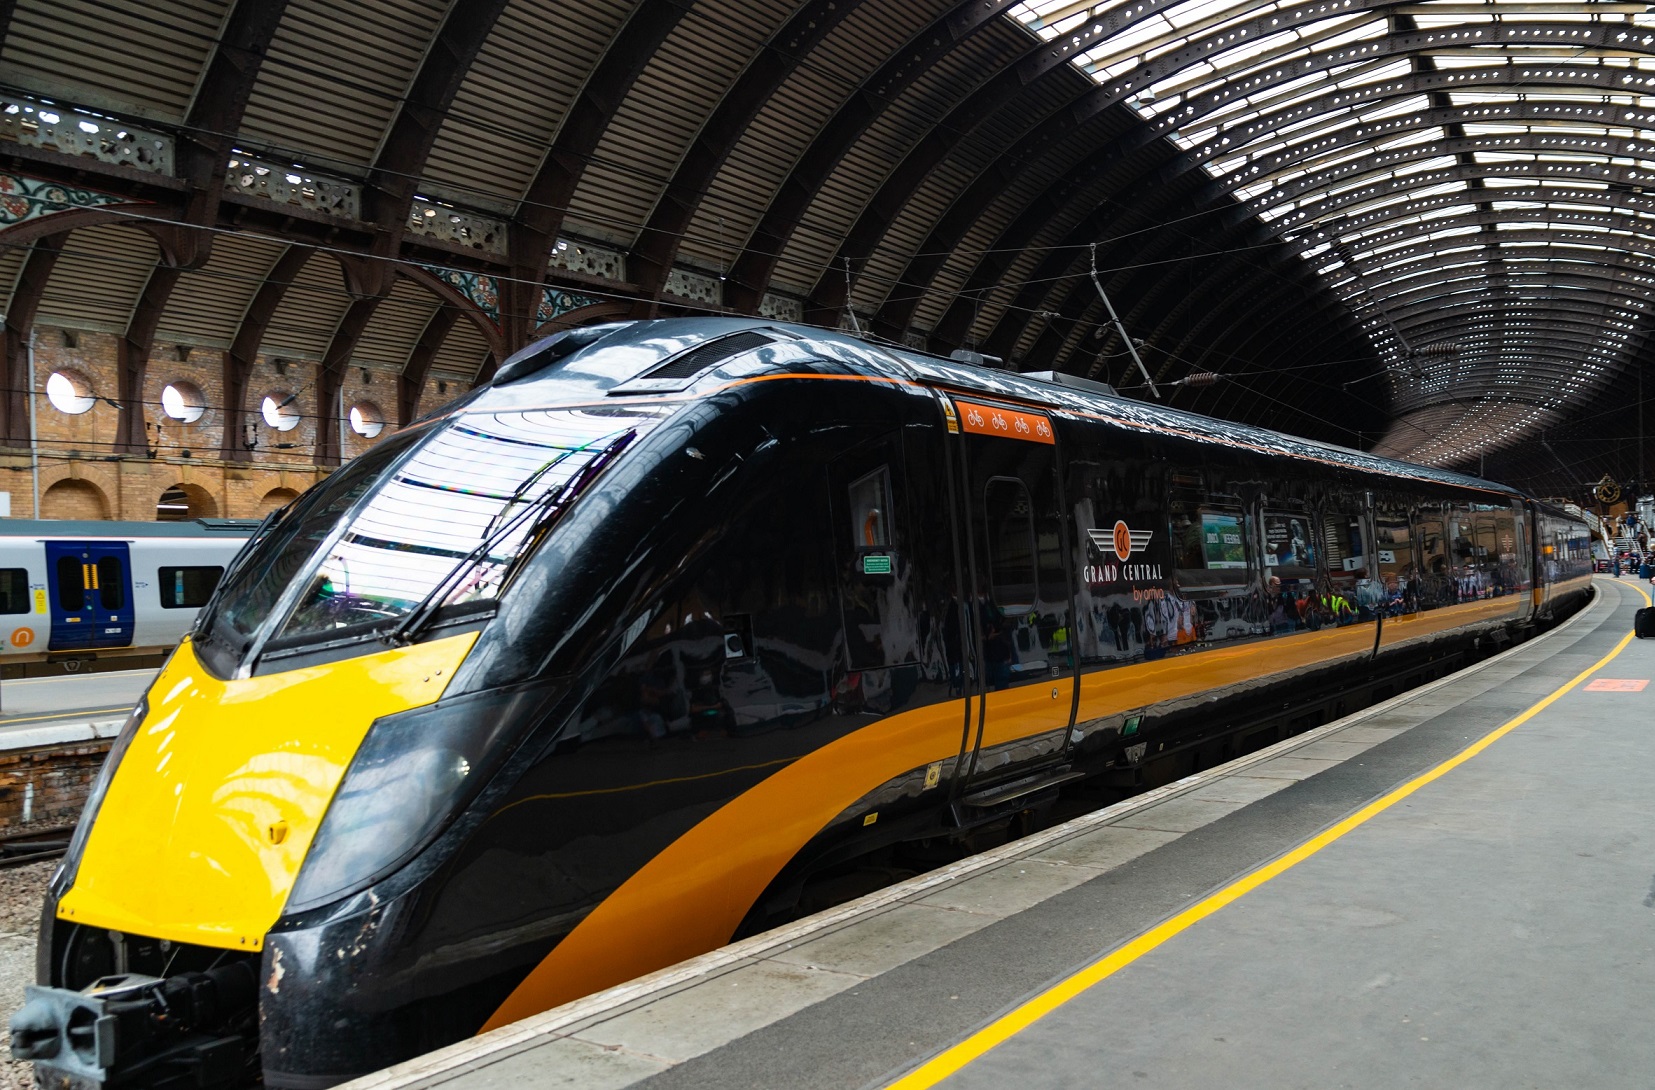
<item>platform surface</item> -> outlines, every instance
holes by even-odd
[[[143,669],[0,681],[0,751],[77,742],[112,736],[157,674],[155,669]]]
[[[1115,1085],[1174,1088],[1648,1086],[1655,1060],[1646,1014],[1655,968],[1655,641],[1630,641],[1632,610],[1647,600],[1634,585],[1600,576],[1594,603],[1564,626],[1475,667],[1251,756],[821,914],[352,1083],[357,1090],[423,1087],[769,1087],[1040,1088]]]

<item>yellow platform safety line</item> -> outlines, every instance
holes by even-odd
[[[1533,718],[1617,657],[1635,636],[1628,632],[1607,655],[1523,712],[1487,734],[1447,760],[1371,802],[1304,843],[1238,879],[1044,991],[887,1086],[889,1090],[920,1090],[935,1086],[1028,1027],[1184,931],[1314,855],[1379,814],[1483,752],[1496,741]],[[1647,604],[1653,604],[1650,594],[1633,584]]]

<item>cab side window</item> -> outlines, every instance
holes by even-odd
[[[892,513],[890,470],[888,466],[882,465],[853,482],[849,489],[849,506],[851,518],[851,540],[853,548],[889,548],[892,543],[890,522]]]

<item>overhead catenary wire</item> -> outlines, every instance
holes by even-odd
[[[251,239],[276,245],[297,244],[334,257],[367,258],[389,262],[400,267],[419,266],[430,272],[471,272],[465,267],[415,263],[399,257],[365,255],[349,247],[299,242],[254,231],[213,225],[196,229],[238,238]],[[550,290],[568,290],[605,300],[620,302],[650,302],[649,298],[634,293],[586,284],[565,289],[499,274],[490,274],[497,282],[524,284]],[[153,263],[127,261],[118,256],[63,246],[56,252],[136,267],[151,267]],[[113,210],[110,214],[125,222],[176,225],[172,219],[132,210]],[[264,277],[242,275],[213,269],[210,263],[205,269],[190,271],[193,276],[211,276],[252,285],[264,284]],[[343,289],[326,289],[313,284],[294,282],[287,286],[286,291],[324,295],[345,299],[356,298]],[[975,301],[975,292],[939,291],[935,293],[946,298],[968,298]],[[1047,313],[1036,307],[1019,307],[1009,303],[1001,308],[1036,315]],[[1214,251],[1179,259],[1192,260],[1227,255],[1230,251]],[[435,307],[456,309],[465,314],[464,309],[435,296]],[[999,286],[1005,289],[1019,288],[1023,282],[1008,281]],[[530,316],[503,311],[503,316]],[[868,335],[857,324],[858,335]]]

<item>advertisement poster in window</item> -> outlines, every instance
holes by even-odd
[[[1204,511],[1201,513],[1203,556],[1207,569],[1246,569],[1246,557],[1240,516]]]
[[[1267,566],[1315,567],[1316,558],[1307,517],[1267,514],[1264,517],[1265,543],[1265,558]]]

